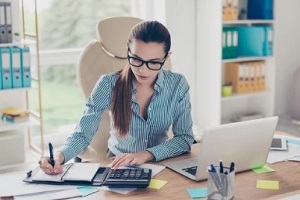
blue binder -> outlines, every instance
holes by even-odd
[[[3,89],[7,89],[12,88],[12,78],[11,65],[11,61],[10,56],[11,52],[10,48],[9,48],[4,47],[0,48],[0,53],[2,64],[2,87]]]
[[[247,6],[248,10],[247,15],[248,19],[273,19],[273,0],[248,0]]]
[[[29,47],[24,47],[21,51],[21,58],[22,58],[21,62],[22,80],[22,86],[25,87],[31,87],[31,78],[30,61],[30,51]]]
[[[272,56],[273,54],[273,26],[263,26],[265,35],[264,46],[263,53],[264,51],[264,56]]]
[[[246,27],[241,26],[243,27],[238,27],[238,36],[239,34],[238,41],[238,56],[263,56],[264,54],[264,50],[263,52],[264,46],[264,41],[265,35],[264,27],[255,26],[249,27],[244,26]]]
[[[12,82],[13,88],[17,88],[22,87],[22,83],[21,66],[21,49],[18,47],[12,47],[11,52],[11,62],[12,78]]]

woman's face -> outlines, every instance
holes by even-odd
[[[141,63],[141,61],[150,61],[147,66],[156,68],[160,66],[159,62],[160,63],[164,62],[165,58],[164,46],[162,43],[158,43],[154,42],[146,43],[140,40],[134,40],[130,43],[129,48],[129,53],[128,51],[129,56],[133,58],[132,60],[132,64],[137,63]],[[139,67],[136,67],[130,64],[131,69],[135,76],[137,83],[139,83],[143,85],[149,85],[153,84],[160,70],[153,70],[149,69],[146,65],[146,63],[142,63],[144,64]]]

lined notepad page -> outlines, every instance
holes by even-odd
[[[46,174],[43,170],[40,169],[32,178],[33,181],[47,181],[60,182],[64,181],[62,179],[63,175],[67,172],[66,171],[74,164],[72,163],[64,165],[63,166],[63,172],[59,174],[53,175]]]
[[[100,164],[98,163],[74,163],[66,173],[63,177],[63,180],[68,181],[92,181],[92,180],[100,166]]]

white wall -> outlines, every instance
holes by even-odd
[[[296,68],[300,67],[300,14],[299,10],[300,6],[300,0],[275,0],[275,30],[274,32],[275,38],[274,37],[275,42],[276,70],[276,74],[275,105],[275,114],[278,115],[288,113],[290,109],[289,107],[290,103],[291,89],[290,91],[292,80],[293,74]],[[300,91],[300,85],[299,88]]]
[[[195,1],[191,0],[190,1],[180,0],[155,0],[151,2],[153,2],[154,12],[152,18],[158,20],[166,25],[171,35],[172,44],[171,49],[172,53],[171,58],[172,66],[172,70],[176,72],[182,73],[187,79],[190,85],[190,90],[192,109],[192,115],[195,122],[196,117],[197,119],[196,112],[197,108],[196,93],[196,77],[195,73],[196,59],[196,43],[195,38],[196,26]]]
[[[221,1],[201,0],[201,4],[198,0],[164,0],[166,1],[156,0],[154,3],[154,18],[165,23],[171,33],[172,39],[172,48],[173,52],[171,57],[172,65],[172,70],[184,74],[188,81],[191,87],[190,91],[192,107],[192,114],[195,125],[201,128],[220,124],[220,106],[221,70],[216,68],[221,67],[221,35],[215,34],[221,32]],[[165,12],[163,15],[163,9]]]

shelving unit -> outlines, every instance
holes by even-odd
[[[12,31],[13,33],[17,32],[20,33],[21,41],[15,41],[13,38],[13,42],[8,44],[0,44],[0,47],[4,47],[17,46],[21,47],[28,46],[30,47],[30,53],[37,53],[36,60],[30,60],[31,65],[30,66],[32,77],[37,77],[31,80],[31,87],[19,88],[4,89],[0,90],[0,110],[9,107],[14,107],[28,110],[30,113],[30,117],[28,121],[16,123],[0,122],[0,143],[2,139],[7,140],[3,137],[11,132],[14,134],[22,136],[23,140],[27,138],[23,136],[27,134],[28,142],[22,141],[29,146],[33,150],[37,153],[41,155],[43,154],[44,135],[43,134],[42,112],[41,95],[41,89],[39,57],[38,23],[37,12],[37,4],[36,0],[34,4],[34,17],[35,29],[34,34],[26,32],[25,18],[26,12],[25,14],[24,6],[25,0],[8,0],[8,2],[11,2],[12,12]],[[37,96],[38,104],[38,110],[32,110],[30,106],[30,95],[33,90],[38,94]],[[38,134],[40,138],[40,144],[35,144],[32,142],[33,128],[38,126]],[[11,149],[2,149],[0,144],[0,148],[2,152],[7,152],[7,156],[14,156],[10,155]],[[0,167],[3,168],[3,165],[0,160]],[[24,152],[25,148],[19,151]],[[17,163],[12,163],[12,165],[19,164]],[[21,146],[17,148],[22,148]]]
[[[225,25],[247,25],[262,24],[273,24],[274,22],[274,20],[234,20],[230,21],[224,21],[222,22],[224,26]]]
[[[197,99],[196,112],[199,113],[195,121],[199,127],[203,127],[214,126],[226,123],[230,123],[235,116],[255,112],[261,113],[265,116],[274,116],[274,110],[275,72],[276,55],[268,56],[239,57],[232,59],[222,59],[223,33],[223,27],[231,27],[244,26],[246,27],[254,25],[273,25],[273,33],[276,34],[275,23],[276,20],[248,20],[244,18],[239,18],[243,20],[223,21],[222,11],[223,1],[202,0],[196,2],[196,54],[196,63],[197,67],[196,74],[196,83],[197,87],[196,98]],[[265,61],[265,75],[266,87],[264,91],[249,93],[237,94],[227,97],[222,97],[221,93],[224,82],[224,75],[226,63],[248,62],[249,61]],[[247,0],[237,0],[239,5],[238,9],[247,9]],[[273,50],[275,45],[276,41],[273,41]]]
[[[43,155],[44,151],[44,143],[43,122],[42,108],[41,83],[40,58],[39,55],[39,38],[38,21],[37,0],[34,0],[34,21],[35,29],[33,33],[32,32],[28,32],[26,28],[25,18],[26,14],[24,8],[24,6],[25,0],[22,0],[21,3],[23,31],[23,41],[27,42],[27,44],[34,44],[35,49],[36,50],[32,52],[37,54],[35,62],[31,62],[36,66],[36,70],[35,75],[33,72],[32,75],[32,82],[35,82],[37,86],[38,94],[38,112],[32,111],[31,112],[32,115],[37,119],[39,119],[40,125],[39,124],[40,141],[40,145],[37,145],[32,142],[32,129],[28,126],[28,131],[29,145],[35,150]],[[26,95],[26,99],[27,105],[26,105],[28,109],[30,108],[29,103],[29,94],[27,90]],[[29,41],[33,41],[32,43]]]
[[[264,91],[258,91],[250,93],[233,94],[233,96],[221,97],[221,123],[227,123],[232,122],[232,118],[241,115],[252,113],[259,113],[265,117],[274,115],[274,103],[275,71],[275,61],[274,50],[272,56],[239,57],[232,59],[222,59],[222,83],[224,83],[225,65],[226,63],[230,63],[258,61],[263,61],[265,64],[265,75],[266,87]],[[234,27],[245,26],[266,25],[271,25],[274,29],[275,20],[250,20],[244,19],[242,20],[222,21],[222,27]],[[239,6],[239,10],[242,8],[247,10],[247,0],[237,0]],[[273,42],[273,49],[274,47],[274,40]]]

